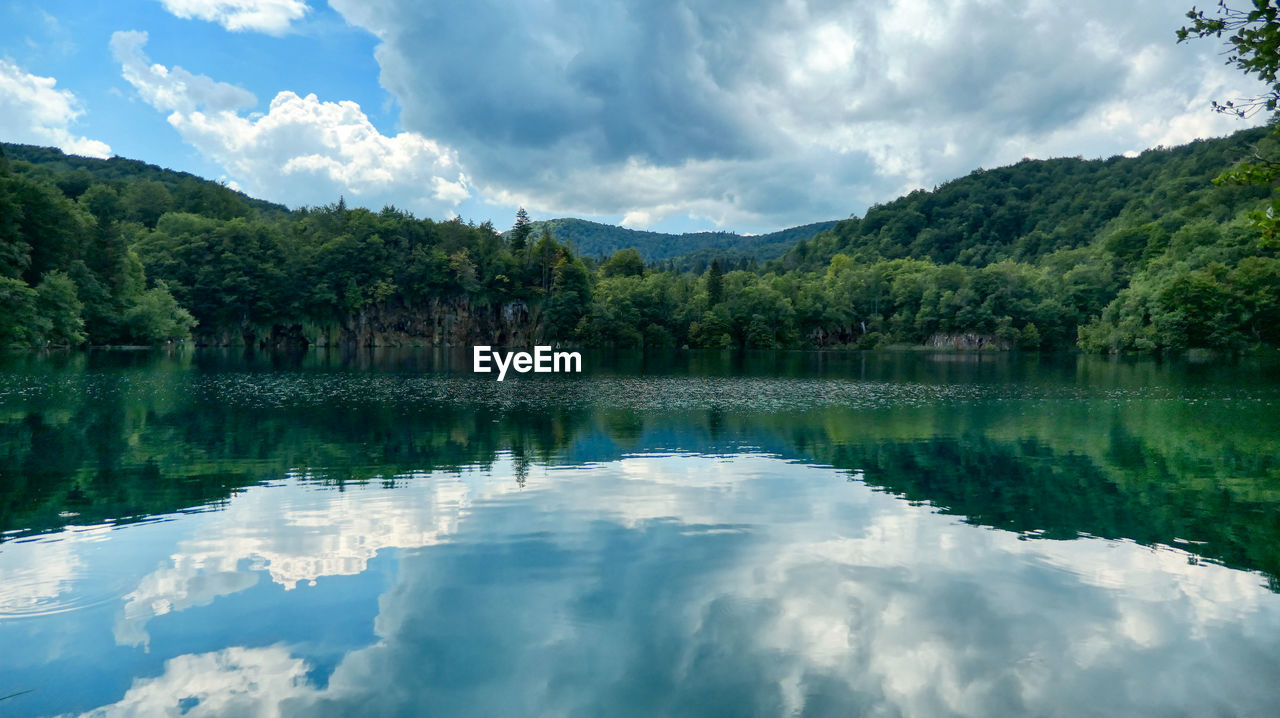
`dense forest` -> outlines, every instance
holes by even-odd
[[[55,150],[5,144],[0,176],[0,345],[145,344],[185,339],[224,345],[559,343],[587,346],[794,347],[876,347],[906,345],[1000,348],[1171,351],[1198,348],[1233,351],[1280,345],[1280,257],[1256,217],[1274,192],[1268,185],[1213,180],[1252,156],[1275,156],[1278,137],[1267,127],[1174,148],[1156,148],[1133,158],[1028,160],[1001,169],[979,170],[929,191],[918,191],[802,240],[777,259],[744,267],[705,248],[702,269],[650,263],[633,247],[602,260],[576,254],[550,223],[539,225],[522,216],[506,234],[487,224],[421,219],[391,207],[378,212],[336,204],[293,211],[244,196],[216,183],[128,160],[71,158]]]

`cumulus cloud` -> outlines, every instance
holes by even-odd
[[[304,0],[161,0],[165,9],[177,17],[215,22],[232,31],[254,31],[277,35],[285,33],[294,21],[301,19],[310,9]]]
[[[1207,100],[1252,93],[1254,85],[1224,67],[1212,42],[1177,47],[1172,33],[1183,22],[1181,6],[1157,0],[1130,3],[904,0],[882,3],[681,0],[673,3],[614,0],[584,6],[571,0],[516,4],[491,0],[460,4],[383,0],[332,0],[334,9],[378,37],[382,84],[400,100],[405,127],[447,140],[458,149],[480,188],[492,201],[557,212],[626,215],[634,225],[684,213],[751,231],[847,214],[910,189],[1029,156],[1101,156],[1230,132],[1240,123],[1211,114]]]
[[[8,59],[0,59],[0,135],[5,141],[43,145],[53,145],[71,154],[102,158],[111,157],[111,149],[106,143],[73,133],[69,128],[84,112],[76,96],[70,91],[56,88],[56,78],[32,75]]]
[[[169,114],[167,119],[187,143],[224,168],[237,185],[252,195],[294,205],[328,203],[342,194],[356,202],[373,206],[391,204],[426,213],[446,212],[470,195],[469,182],[453,150],[412,131],[385,136],[376,129],[357,103],[321,101],[314,93],[302,96],[290,91],[278,92],[265,113],[242,114],[258,102],[249,91],[184,70],[151,63],[143,51],[148,35],[142,32],[116,32],[111,41],[112,54],[121,65],[124,77],[148,104]]]

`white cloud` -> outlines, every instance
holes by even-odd
[[[181,541],[170,555],[168,564],[145,576],[126,596],[112,631],[121,645],[148,645],[147,624],[155,617],[211,603],[216,598],[244,591],[257,583],[259,574],[238,570],[245,562],[266,572],[272,581],[290,591],[302,584],[314,585],[320,577],[362,574],[378,551],[391,548],[418,548],[444,542],[453,534],[470,498],[468,487],[460,481],[417,474],[399,478],[414,482],[414,489],[392,504],[378,487],[355,487],[343,492],[294,490],[288,493],[269,488],[248,489],[213,518],[203,533]]]
[[[156,677],[136,680],[119,702],[93,710],[87,714],[96,718],[109,718],[115,716],[170,716],[183,715],[199,718],[203,716],[250,715],[263,717],[280,715],[279,702],[315,692],[307,686],[307,664],[279,645],[262,648],[234,647],[210,653],[182,655],[166,661],[163,673]]]
[[[0,59],[0,136],[4,141],[55,146],[68,153],[91,157],[106,158],[112,155],[110,147],[105,143],[72,133],[69,127],[85,113],[72,91],[56,89],[56,78],[38,76],[27,72],[7,59]]]
[[[143,51],[148,35],[140,32],[116,32],[110,41],[114,57],[121,63],[123,75],[145,101],[157,109],[170,113],[167,119],[187,143],[224,168],[237,185],[252,195],[292,205],[319,204],[335,201],[341,193],[354,203],[377,207],[388,203],[419,212],[437,214],[445,212],[470,196],[469,181],[452,150],[412,131],[385,136],[376,129],[357,103],[320,101],[314,93],[304,96],[283,90],[272,100],[266,113],[240,114],[258,103],[252,94],[240,88],[174,67],[152,64]]]
[[[640,210],[635,210],[626,213],[620,223],[621,226],[632,228],[644,229],[652,224],[652,218],[648,211]]]
[[[682,0],[676,3],[605,0],[585,10],[579,1],[557,0],[515,7],[491,0],[461,5],[400,0],[332,0],[334,9],[378,37],[382,84],[401,102],[405,127],[445,139],[460,152],[483,195],[500,204],[522,203],[536,214],[621,215],[651,223],[673,215],[691,215],[750,232],[845,215],[910,190],[1030,156],[1103,156],[1233,132],[1244,125],[1211,112],[1208,99],[1254,94],[1258,85],[1224,66],[1213,41],[1175,45],[1184,7],[1159,0],[1118,4],[1103,0],[1061,3],[1002,0],[901,0],[867,3]]]
[[[148,33],[137,31],[122,31],[113,34],[110,43],[112,54],[122,65],[122,76],[136,89],[143,100],[157,109],[186,115],[195,112],[200,108],[212,113],[221,113],[248,108],[257,104],[257,98],[247,90],[227,83],[218,82],[206,76],[194,74],[180,67],[168,68],[158,64],[151,64],[142,50],[148,40]]]
[[[256,31],[276,35],[286,33],[294,21],[301,19],[310,9],[304,0],[160,0],[167,11],[178,17],[186,19],[198,19],[217,23],[231,31]]]

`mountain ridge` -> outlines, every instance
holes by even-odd
[[[723,231],[688,232],[677,234],[634,229],[571,217],[533,221],[531,235],[535,237],[547,228],[557,239],[570,245],[577,254],[590,257],[606,257],[621,249],[635,248],[648,263],[660,263],[670,259],[674,269],[696,269],[695,263],[707,264],[713,256],[736,263],[762,262],[782,256],[796,242],[811,238],[834,227],[839,220],[818,221],[758,235],[747,235]]]

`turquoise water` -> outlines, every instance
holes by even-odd
[[[1274,366],[1126,362],[1090,358],[861,353],[588,355],[583,375],[513,377],[502,383],[466,372],[465,357],[429,352],[276,355],[101,353],[0,359],[0,715],[770,715],[967,716],[1280,715],[1280,374]]]

